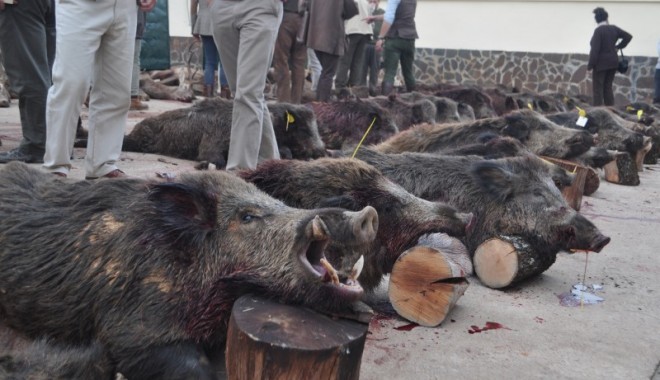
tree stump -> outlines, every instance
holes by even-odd
[[[335,319],[305,308],[286,305],[249,295],[239,298],[234,304],[228,330],[226,353],[226,364],[228,379],[302,379],[358,379],[368,325],[346,319]]]
[[[571,208],[572,208],[578,212],[581,206],[582,197],[584,193],[585,182],[588,175],[588,168],[573,162],[552,157],[544,157],[542,158],[553,163],[561,167],[571,173],[575,174],[573,182],[570,186],[561,189],[561,192],[564,198]]]
[[[541,255],[528,244],[523,238],[516,236],[506,236],[502,235],[487,240],[478,246],[474,253],[473,260],[475,271],[481,282],[488,287],[496,289],[506,287],[523,280],[542,273],[550,267],[555,261],[557,255]]]
[[[451,259],[444,253],[438,249],[424,246],[416,246],[404,252],[396,261],[391,272],[388,293],[391,304],[400,316],[423,326],[437,326],[442,322],[461,296],[463,295],[469,284],[465,277],[465,270]]]
[[[642,149],[638,150],[636,153],[635,161],[636,165],[638,171],[641,172],[643,171],[643,165],[647,154],[651,149],[653,144],[651,140],[648,136],[644,138],[648,140]]]
[[[630,154],[626,152],[617,152],[615,160],[607,164],[603,167],[605,180],[612,183],[624,185],[635,186],[639,185],[640,183],[636,162],[632,158]]]

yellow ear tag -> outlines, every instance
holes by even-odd
[[[635,108],[633,106],[629,105],[627,106],[626,107],[626,111],[635,111]]]
[[[287,118],[287,122],[285,130],[288,131],[288,129],[289,125],[295,122],[295,119],[292,114],[290,114],[287,110],[286,112]]]
[[[580,108],[580,107],[575,106],[578,111],[580,117],[586,117],[586,115],[587,115],[585,110]]]
[[[644,111],[640,109],[640,110],[637,111],[637,116],[638,120],[641,120],[643,116]]]
[[[567,96],[564,96],[563,98],[563,102],[564,104],[568,104],[570,100],[571,99]]]
[[[528,103],[527,105],[530,110],[534,110],[532,103]]]

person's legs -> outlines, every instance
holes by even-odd
[[[307,64],[311,74],[311,87],[312,91],[317,92],[318,81],[321,74],[322,68],[321,64],[314,50],[310,48],[307,48]]]
[[[291,102],[291,73],[289,65],[292,48],[295,42],[297,32],[300,25],[300,17],[297,13],[289,12],[284,12],[282,22],[279,28],[275,45],[273,58],[274,78],[276,85],[276,94],[278,102]]]
[[[302,99],[302,94],[305,82],[305,64],[307,60],[307,47],[303,44],[295,41],[292,49],[290,62],[291,66],[291,102],[295,104],[301,103]]]
[[[278,2],[275,7],[272,1],[256,0],[239,2],[222,0],[214,2],[212,9],[214,21],[214,36],[222,36],[223,42],[219,47],[221,56],[232,91],[235,95],[232,117],[232,126],[227,164],[227,169],[255,168],[258,162],[264,159],[279,158],[279,154],[272,125],[266,105],[264,94],[267,73],[271,63],[275,41],[282,15],[282,5]]]
[[[144,110],[148,109],[148,105],[142,102],[141,101],[139,95],[140,86],[139,85],[140,68],[141,66],[140,61],[141,47],[142,39],[135,39],[135,44],[133,60],[133,66],[131,82],[131,99],[130,106],[129,110]]]
[[[218,51],[216,45],[212,36],[201,35],[204,54],[204,97],[211,97],[214,95],[215,73],[216,68],[218,67],[219,57]]]
[[[604,104],[607,106],[614,106],[613,82],[616,73],[616,69],[611,70],[607,70],[604,72],[605,76],[604,75],[603,96]]]
[[[415,40],[406,40],[402,39],[398,41],[401,45],[400,49],[401,53],[400,58],[402,74],[406,86],[406,90],[410,92],[415,90],[416,84],[414,73],[414,69],[413,64],[414,64],[415,46]]]
[[[51,83],[48,46],[47,14],[51,12],[49,0],[34,0],[29,5],[19,6],[7,6],[4,11],[0,12],[0,47],[3,52],[3,63],[13,89],[19,96],[19,110],[23,137],[17,151],[0,154],[0,162],[7,162],[14,159],[19,159],[29,162],[42,162],[45,148],[46,136],[46,102],[48,89]]]
[[[604,91],[605,75],[605,71],[598,71],[592,70],[592,106],[600,106],[604,104]]]
[[[85,160],[85,170],[87,178],[97,178],[105,175],[117,169],[116,163],[120,155],[128,116],[131,78],[131,70],[133,62],[133,52],[131,48],[135,40],[137,17],[137,4],[132,0],[118,0],[109,9],[112,13],[112,19],[102,37],[94,65],[93,84],[90,96],[87,150]]]
[[[655,89],[653,103],[656,104],[660,104],[660,69],[656,69],[655,72]]]
[[[335,82],[335,88],[338,90],[344,88],[348,85],[349,70],[352,66],[352,62],[354,58],[354,56],[359,39],[359,35],[355,34],[350,34],[346,36],[347,43],[346,50],[343,55],[339,58],[338,66],[336,71]]]
[[[384,76],[382,84],[382,95],[389,95],[393,89],[394,79],[397,71],[401,53],[399,48],[397,39],[387,39],[384,44],[383,52],[384,62]]]
[[[98,4],[83,0],[72,0],[65,2],[58,2],[56,9],[56,24],[57,28],[56,51],[56,57],[54,62],[52,79],[53,83],[48,92],[46,115],[46,125],[47,129],[46,150],[44,158],[44,167],[54,172],[67,174],[71,167],[70,158],[76,131],[77,122],[82,109],[82,105],[89,89],[95,58],[102,36],[102,31],[96,26],[110,24],[112,15],[106,10],[107,6],[97,9]],[[128,105],[128,95],[123,99]]]
[[[365,53],[367,42],[369,39],[369,35],[363,34],[355,34],[355,45],[354,50],[350,68],[350,72],[348,82],[348,86],[352,87],[353,86],[363,85],[364,84],[362,80],[363,76],[364,69]]]
[[[339,56],[323,52],[316,50],[315,53],[321,64],[322,68],[321,74],[319,78],[317,89],[317,101],[329,101],[331,97],[332,87],[332,81],[338,66]]]

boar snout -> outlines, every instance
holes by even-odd
[[[356,214],[353,221],[353,232],[356,239],[358,241],[366,243],[373,241],[375,239],[378,229],[379,221],[377,212],[372,206],[368,206]]]
[[[605,236],[601,234],[598,234],[592,241],[589,249],[590,251],[599,252],[611,241],[610,237]]]

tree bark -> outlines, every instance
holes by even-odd
[[[609,163],[604,166],[604,176],[606,181],[617,184],[633,186],[638,186],[640,182],[636,163],[629,153],[623,152],[619,152],[616,156],[615,160]]]

